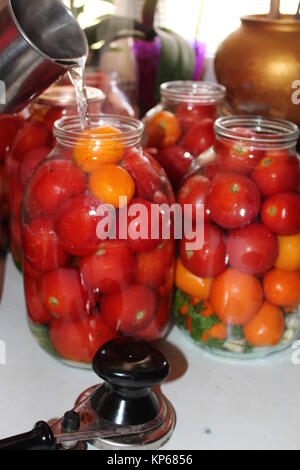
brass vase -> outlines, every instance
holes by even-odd
[[[281,15],[280,19],[270,19],[265,15],[244,16],[241,20],[241,27],[227,38],[222,44],[216,54],[215,67],[218,81],[227,88],[227,107],[229,112],[236,114],[251,114],[272,116],[287,119],[300,125],[300,105],[295,102],[292,97],[296,90],[292,88],[293,83],[299,79],[298,88],[300,88],[300,21],[289,15]]]

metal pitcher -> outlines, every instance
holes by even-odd
[[[84,61],[88,53],[88,45],[86,37],[70,10],[59,0],[0,0],[0,113],[14,113],[19,111],[61,77],[71,68]]]

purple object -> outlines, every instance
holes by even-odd
[[[203,69],[205,59],[206,49],[206,44],[202,43],[198,41],[196,41],[190,44],[194,48],[195,52],[195,68],[193,78],[193,80],[197,81],[200,79]]]
[[[161,48],[161,43],[160,39],[157,35],[153,41],[147,41],[136,39],[133,46],[138,68],[138,104],[140,112],[140,116],[144,116],[147,112],[156,105],[155,94],[156,78],[158,72]]]

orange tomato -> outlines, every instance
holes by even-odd
[[[286,307],[300,303],[300,271],[290,272],[274,269],[266,274],[264,278],[264,290],[266,299],[272,303],[279,306]]]
[[[278,236],[279,250],[279,255],[275,264],[275,267],[280,270],[287,271],[295,271],[300,270],[300,234],[293,236]]]
[[[266,301],[255,317],[243,327],[244,336],[250,345],[256,347],[265,347],[278,345],[283,335],[285,328],[284,316],[280,308]]]
[[[213,308],[211,302],[210,302],[206,300],[203,303],[203,309],[201,313],[202,316],[206,318],[212,317],[211,316],[215,313]]]
[[[88,129],[82,132],[74,148],[74,158],[78,166],[86,173],[90,173],[99,169],[103,164],[120,162],[124,155],[125,151],[125,145],[122,139],[123,133],[118,129],[111,127],[102,127],[94,129]]]
[[[91,174],[89,182],[89,186],[91,193],[95,196],[102,202],[106,204],[110,204],[116,208],[123,207],[125,203],[120,204],[119,197],[127,197],[127,204],[129,204],[133,197],[135,192],[135,184],[130,174],[124,169],[116,165],[110,164],[102,165],[101,169]]]
[[[199,278],[194,275],[186,269],[179,259],[177,262],[176,268],[175,283],[178,289],[182,290],[185,293],[193,297],[196,297],[202,300],[207,300],[209,297],[212,283],[212,279]]]
[[[146,125],[145,134],[146,132],[147,146],[150,147],[166,147],[174,145],[177,143],[181,136],[182,131],[180,122],[174,114],[168,111],[161,111],[153,116]]]
[[[226,340],[228,336],[228,328],[224,323],[220,323],[213,326],[210,331],[210,337],[216,339],[222,340]]]
[[[211,292],[211,302],[216,314],[222,322],[228,325],[243,325],[252,319],[261,307],[263,300],[263,291],[259,280],[254,276],[242,273],[233,269],[228,269],[214,280]]]

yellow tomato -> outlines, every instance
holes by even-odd
[[[123,133],[118,129],[106,126],[94,129],[88,129],[83,131],[74,149],[74,158],[78,166],[86,173],[90,173],[100,168],[104,164],[115,163],[115,164],[120,162],[124,155],[125,149],[125,145],[122,139]]]
[[[176,276],[175,281],[177,288],[181,290],[185,293],[193,297],[196,297],[201,300],[207,300],[209,297],[212,283],[212,279],[201,278],[196,276],[186,269],[180,260],[178,260],[176,268]]]
[[[116,208],[120,208],[120,197],[127,197],[127,204],[129,204],[133,197],[135,192],[135,184],[133,179],[129,173],[124,169],[116,165],[110,164],[102,165],[101,169],[91,174],[89,182],[90,192],[102,202],[106,204],[110,204]]]
[[[300,234],[293,236],[285,236],[287,237],[282,236],[278,237],[279,247],[279,255],[275,264],[276,268],[283,271],[295,271],[300,270]]]

